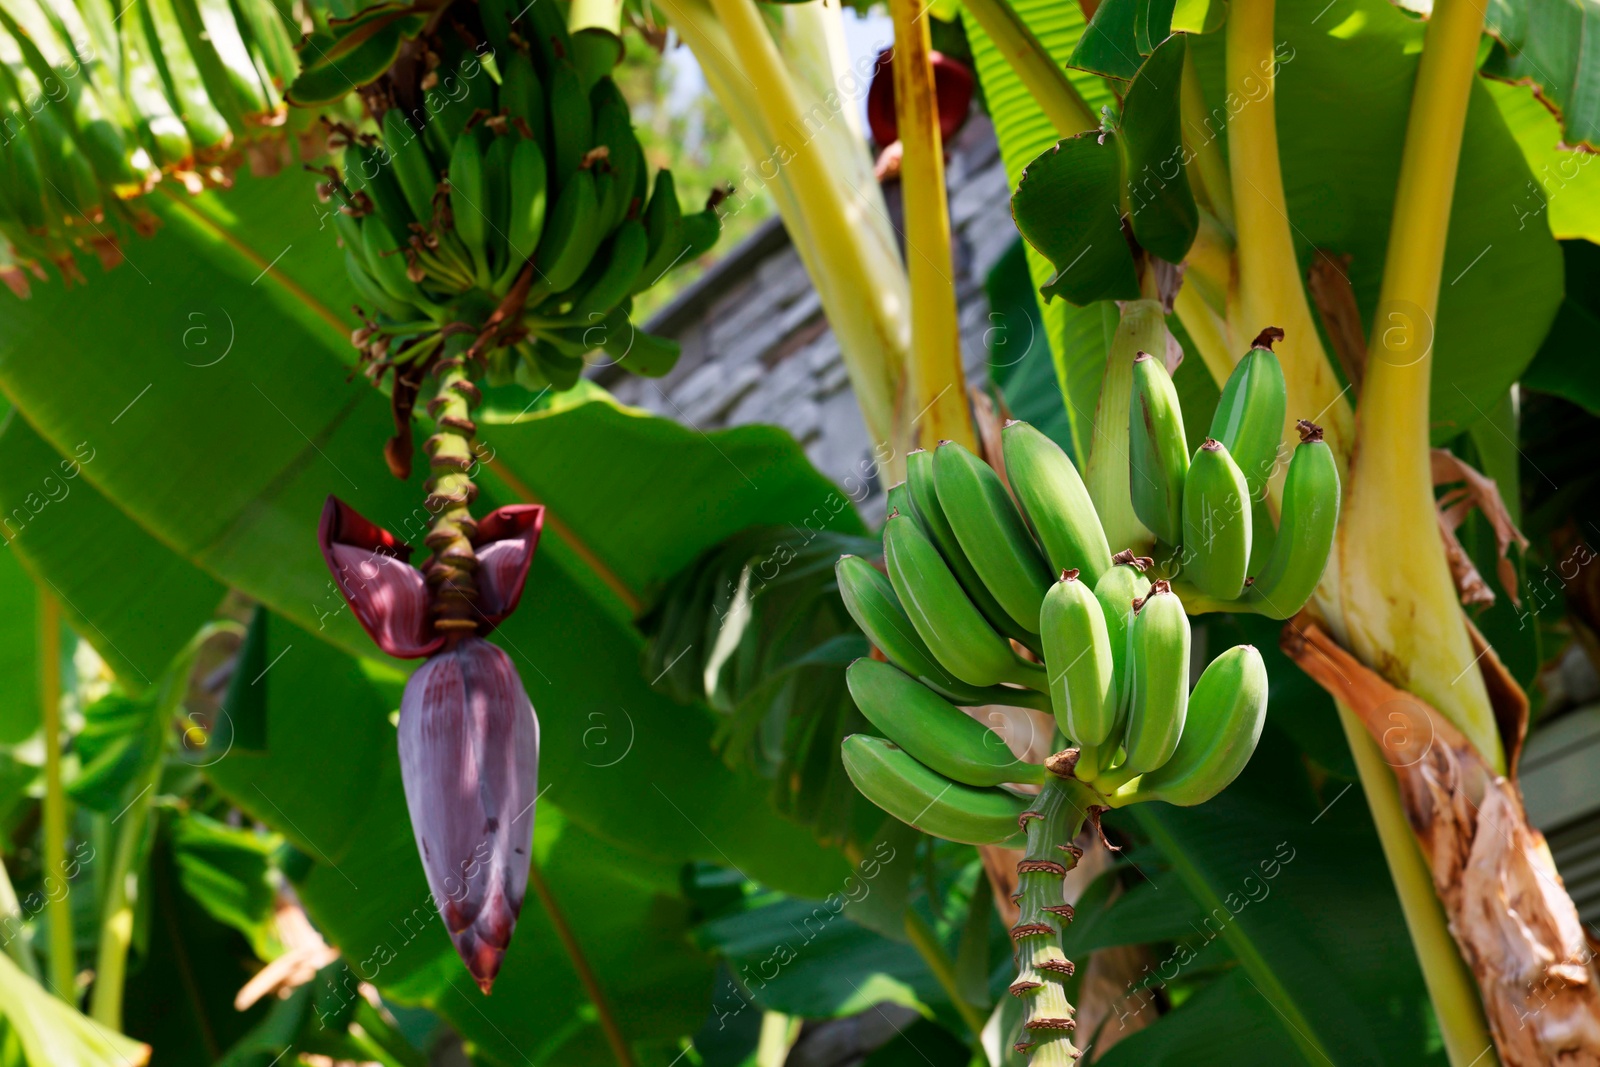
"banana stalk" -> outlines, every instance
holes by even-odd
[[[1082,856],[1082,850],[1073,843],[1086,818],[1092,795],[1079,782],[1049,774],[1033,806],[1020,817],[1026,828],[1026,851],[1017,866],[1019,921],[1010,931],[1017,955],[1018,975],[1009,992],[1025,1001],[1024,1021],[1014,1049],[1028,1056],[1029,1067],[1074,1067],[1081,1053],[1072,1042],[1076,1013],[1066,994],[1064,985],[1075,969],[1061,948],[1061,933],[1074,911],[1063,899],[1063,878]]]
[[[977,446],[966,398],[957,309],[942,143],[931,56],[930,30],[922,0],[889,0],[895,35],[894,82],[898,131],[903,150],[901,171],[907,268],[911,292],[911,359],[909,387],[910,429],[920,447],[931,448],[940,441],[953,440],[972,450]]]
[[[816,287],[843,354],[864,419],[875,441],[893,448],[886,481],[900,481],[910,440],[902,421],[908,414],[905,388],[910,339],[906,321],[910,301],[908,281],[887,225],[887,215],[877,183],[860,178],[864,146],[841,144],[851,125],[839,103],[852,72],[838,69],[839,50],[823,29],[823,19],[838,19],[837,9],[784,18],[785,48],[780,52],[764,17],[752,0],[664,0],[663,8],[706,72],[707,80],[757,163],[754,177],[771,190]],[[832,85],[811,84],[823,55],[828,56]],[[796,72],[787,56],[806,56],[809,75]]]
[[[42,733],[45,750],[45,793],[43,801],[43,858],[47,877],[60,878],[63,890],[58,898],[51,894],[47,899],[49,962],[49,979],[55,993],[74,1007],[77,1003],[75,984],[76,969],[71,912],[66,880],[67,801],[61,774],[60,661],[60,604],[41,590],[37,594],[36,650]]]

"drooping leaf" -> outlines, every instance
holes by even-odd
[[[352,19],[332,21],[328,30],[309,34],[298,50],[302,69],[286,95],[295,106],[310,108],[330,103],[379,77],[394,63],[403,41],[419,34],[427,23],[427,14],[410,5],[395,0],[369,6]]]
[[[1588,44],[1600,29],[1600,7],[1591,0],[1493,0],[1487,8],[1486,29],[1498,39],[1483,68],[1485,74],[1515,82],[1527,82],[1535,85],[1540,98],[1560,119],[1565,143],[1600,152],[1600,65]]]
[[[1532,175],[1510,205],[1520,227],[1544,224],[1557,239],[1585,238],[1591,241],[1600,240],[1600,168],[1591,167],[1600,155],[1565,145],[1558,121],[1539,101],[1529,86],[1489,80],[1486,84],[1505,122],[1521,148]]]
[[[1186,47],[1186,35],[1175,33],[1161,42],[1142,64],[1127,91],[1118,142],[1123,154],[1124,180],[1128,198],[1128,218],[1135,237],[1141,246],[1168,263],[1180,263],[1192,245],[1199,222],[1198,210],[1185,171],[1186,154],[1179,105],[1179,91]]]
[[[1116,133],[1108,131],[1092,131],[1062,140],[1027,166],[1013,196],[1013,214],[1020,234],[1055,266],[1056,274],[1039,290],[1046,300],[1059,296],[1080,307],[1102,299],[1137,299],[1139,286],[1132,254],[1122,232],[1122,174]]]

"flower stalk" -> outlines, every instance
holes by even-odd
[[[1060,754],[1046,764],[1052,768],[1034,804],[1020,816],[1028,844],[1017,866],[1019,921],[1010,931],[1016,952],[1017,976],[1008,992],[1025,1001],[1024,1022],[1014,1050],[1029,1057],[1030,1067],[1073,1067],[1081,1054],[1072,1041],[1076,1011],[1066,996],[1065,985],[1076,969],[1061,947],[1062,930],[1073,918],[1073,908],[1063,899],[1063,879],[1083,855],[1074,840],[1087,818],[1092,794],[1074,779],[1059,777],[1054,771]],[[1076,758],[1075,749],[1063,754]]]
[[[478,491],[470,475],[476,462],[471,445],[477,428],[470,415],[482,396],[468,376],[465,358],[461,353],[466,338],[458,335],[450,341],[457,349],[436,364],[438,389],[427,410],[439,429],[425,444],[433,474],[427,485],[427,509],[436,516],[423,542],[434,552],[425,574],[434,594],[432,606],[435,630],[448,634],[476,633],[478,626],[476,571],[479,564],[472,544],[478,527],[470,509]]]
[[[36,650],[42,734],[45,752],[45,792],[42,805],[43,839],[43,859],[47,877],[60,877],[63,890],[58,897],[50,894],[47,902],[49,961],[48,975],[54,992],[69,1004],[77,1005],[75,952],[70,905],[65,875],[68,814],[61,764],[60,606],[53,597],[39,589],[36,594]]]

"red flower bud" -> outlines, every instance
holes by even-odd
[[[490,992],[520,911],[527,882],[537,791],[539,723],[514,666],[502,649],[470,635],[428,659],[410,678],[403,695],[399,724],[399,745],[403,782],[415,838],[433,897],[457,950],[484,993]]]

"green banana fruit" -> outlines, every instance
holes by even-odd
[[[1193,806],[1211,799],[1235,780],[1252,757],[1264,723],[1268,704],[1268,676],[1261,655],[1253,646],[1243,645],[1230,648],[1206,667],[1190,696],[1181,739],[1173,755],[1162,766],[1129,784],[1128,796],[1113,795],[1113,806],[1145,800],[1160,800],[1174,805]]]
[[[1251,555],[1253,527],[1249,491],[1244,475],[1223,443],[1208,437],[1196,451],[1183,487],[1183,576],[1207,595],[1222,600],[1235,600],[1243,590]]]
[[[630,165],[625,177],[619,169],[629,156],[628,148],[636,143],[629,105],[611,78],[602,78],[590,92],[593,121],[592,145],[606,148],[605,171],[611,176],[601,201],[600,222],[603,233],[610,233],[624,218],[632,195],[634,177]]]
[[[1111,554],[1104,532],[1079,472],[1065,452],[1050,438],[1026,422],[1012,420],[1002,430],[1002,449],[1007,473],[1021,509],[1055,571],[1077,569],[1091,589],[1111,566]]]
[[[520,120],[526,127],[526,134],[543,148],[546,142],[548,120],[544,86],[538,76],[528,55],[512,48],[504,65],[503,78],[499,91],[499,104],[514,128]]]
[[[413,128],[399,109],[391,108],[383,115],[384,149],[388,153],[393,174],[415,219],[426,224],[433,218],[433,198],[438,184],[432,163],[417,131]]]
[[[970,707],[997,704],[1049,710],[1048,696],[1033,690],[1000,686],[978,687],[961,682],[941,666],[916,631],[887,578],[866,560],[847,554],[837,562],[835,571],[842,599],[848,612],[874,647],[880,650],[891,663],[936,693],[961,706]],[[893,509],[894,493],[891,489],[890,505]]]
[[[406,257],[382,215],[373,215],[362,219],[362,231],[364,242],[363,257],[373,276],[382,289],[400,302],[419,302],[422,298],[417,284],[409,277]]]
[[[635,288],[636,292],[653,284],[678,261],[682,254],[683,248],[681,207],[678,201],[673,177],[670,170],[663,168],[657,172],[651,197],[644,210],[643,218],[649,242],[649,254]]]
[[[1181,544],[1183,487],[1189,460],[1181,408],[1175,388],[1161,360],[1141,351],[1135,358],[1130,399],[1129,453],[1131,497],[1136,517],[1162,541],[1173,546]]]
[[[1063,734],[1081,747],[1079,766],[1089,771],[1091,779],[1096,760],[1083,756],[1083,749],[1096,749],[1113,737],[1118,710],[1114,660],[1104,611],[1093,591],[1079,579],[1079,572],[1067,569],[1046,594],[1041,613],[1041,636],[1054,714]]]
[[[1113,661],[1119,717],[1125,717],[1130,688],[1127,677],[1128,639],[1135,604],[1149,594],[1151,583],[1142,573],[1154,564],[1150,557],[1137,557],[1128,549],[1113,555],[1113,564],[1095,585],[1094,592],[1103,609]]]
[[[592,172],[585,169],[574,173],[564,186],[546,223],[534,260],[536,270],[533,291],[539,297],[566,290],[575,283],[592,258],[602,236],[598,229],[598,205]],[[520,262],[513,257],[511,264]]]
[[[1028,806],[1026,799],[999,788],[978,788],[953,782],[916,761],[910,754],[883,739],[857,734],[845,738],[840,749],[846,773],[866,799],[894,817],[922,831],[947,840],[968,844],[1008,844],[1023,838],[1018,819]]]
[[[890,581],[915,630],[942,665],[964,683],[981,687],[1009,681],[1042,690],[1047,686],[1042,667],[1020,660],[1005,637],[994,631],[972,603],[934,545],[910,517],[891,514],[884,527],[884,550]]]
[[[482,143],[478,130],[466,130],[457,138],[453,148],[449,168],[450,207],[455,232],[467,251],[473,267],[475,280],[480,287],[487,288],[489,284],[489,246],[487,238],[489,202]]]
[[[1284,337],[1282,329],[1270,326],[1259,334],[1250,350],[1235,367],[1224,386],[1209,429],[1209,436],[1221,442],[1244,473],[1251,498],[1259,500],[1276,467],[1286,414],[1287,396],[1283,371],[1271,345]]]
[[[1124,775],[1149,773],[1166,763],[1176,749],[1184,727],[1189,687],[1190,626],[1181,602],[1165,580],[1157,580],[1137,607],[1129,629],[1127,673],[1131,684],[1124,748],[1127,755],[1118,770]]]
[[[1328,445],[1323,440],[1323,429],[1304,419],[1298,423],[1301,439],[1290,462],[1285,483],[1277,538],[1265,571],[1249,585],[1242,602],[1252,610],[1276,619],[1290,619],[1310,599],[1325,569],[1336,529],[1341,503],[1341,487],[1336,463]]]
[[[564,192],[567,185],[578,172],[585,156],[593,144],[593,116],[589,95],[574,64],[569,60],[557,62],[550,74],[548,85],[552,159],[551,164],[556,188]]]
[[[507,264],[496,280],[496,292],[503,292],[514,281],[524,262],[539,248],[546,218],[547,171],[544,156],[537,142],[516,135],[511,152],[509,182],[509,212],[506,236],[507,246]]]
[[[929,769],[968,786],[996,786],[1008,783],[1042,784],[1044,767],[1018,760],[1003,739],[995,732],[892,665],[860,658],[846,670],[847,685],[858,709],[879,731]]]
[[[1038,633],[1040,608],[1050,584],[1048,569],[996,471],[957,442],[942,442],[934,452],[935,486],[941,508],[961,549],[990,592],[1017,626],[1032,633]]]
[[[604,256],[605,268],[596,280],[574,303],[568,315],[584,325],[602,316],[628,296],[629,289],[642,269],[647,253],[647,237],[642,223],[635,219],[625,220],[616,231]]]
[[[1000,604],[978,573],[962,548],[938,498],[936,483],[935,460],[934,454],[918,448],[907,455],[907,487],[914,505],[917,522],[934,543],[972,602],[993,627],[1002,633],[1031,647],[1037,644],[1036,630],[1020,627]]]

